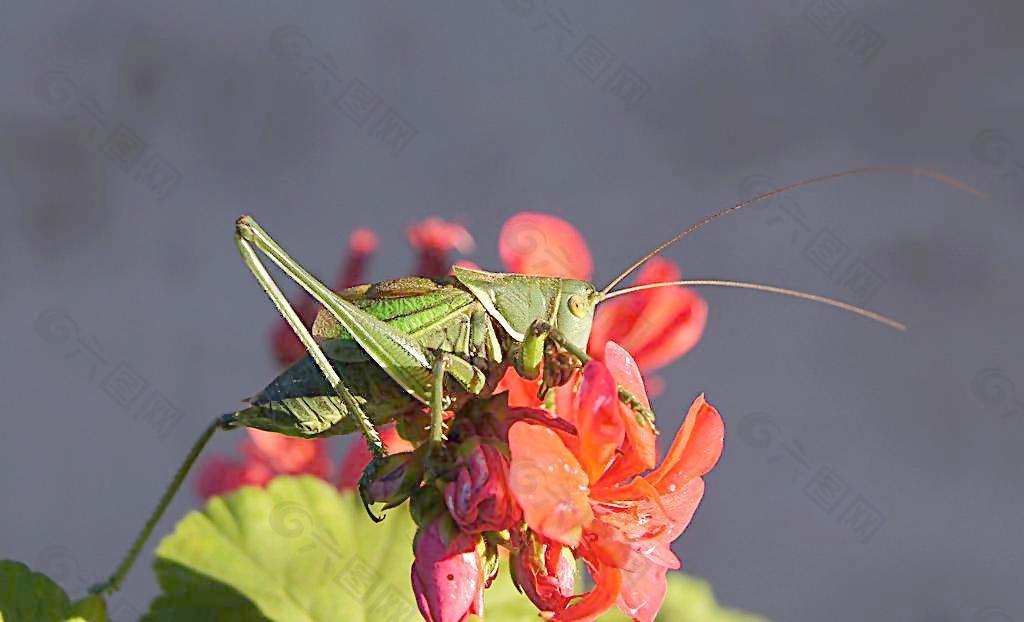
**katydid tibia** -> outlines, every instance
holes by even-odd
[[[568,363],[574,369],[590,360],[586,352],[595,306],[610,298],[650,288],[680,285],[736,287],[793,296],[847,310],[902,330],[905,326],[878,314],[829,298],[771,286],[732,281],[705,279],[656,283],[615,290],[616,285],[666,247],[721,216],[797,187],[866,172],[901,172],[924,176],[979,194],[946,177],[925,170],[896,167],[869,167],[818,177],[754,197],[695,224],[640,259],[603,289],[581,280],[479,271],[455,267],[451,276],[437,278],[407,277],[334,292],[302,268],[251,218],[243,215],[236,223],[235,240],[244,261],[308,352],[239,410],[215,419],[200,436],[120,564],[108,579],[90,589],[95,593],[116,591],[199,454],[217,429],[254,428],[299,437],[314,438],[360,431],[378,462],[386,453],[374,426],[415,417],[425,418],[428,444],[444,440],[444,412],[457,411],[475,398],[490,396],[510,366],[523,377],[536,378],[541,370]],[[306,328],[257,255],[261,253],[312,296],[322,308],[311,331]],[[644,425],[654,426],[654,413],[625,389],[619,388],[619,399],[630,407]],[[548,378],[560,376],[546,373],[541,391],[549,388]]]

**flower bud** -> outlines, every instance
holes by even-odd
[[[463,446],[464,456],[459,463],[455,480],[447,484],[445,491],[445,502],[451,515],[462,531],[477,533],[487,531],[501,531],[509,528],[521,519],[521,511],[512,496],[508,486],[509,466],[508,460],[493,446],[476,440]]]
[[[428,524],[417,533],[414,545],[415,558],[412,567],[412,584],[418,607],[426,622],[464,622],[472,613],[483,617],[483,599],[484,581],[483,564],[478,549],[479,538],[462,532],[456,532],[449,537],[444,536],[448,531],[443,523],[451,524],[444,516]]]
[[[531,543],[510,556],[510,570],[514,582],[523,593],[542,611],[559,611],[565,608],[573,596],[575,572],[575,563],[568,549],[556,543],[543,544],[539,543],[534,544],[531,539]]]
[[[424,472],[423,462],[417,452],[403,452],[390,455],[382,459],[372,461],[365,469],[359,483],[359,492],[365,504],[384,503],[386,509],[394,507],[402,503],[419,488]]]

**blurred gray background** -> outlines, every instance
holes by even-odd
[[[415,259],[403,239],[407,225],[432,215],[460,221],[476,235],[478,264],[497,269],[496,239],[502,221],[519,210],[548,211],[573,221],[589,239],[601,285],[638,255],[705,214],[777,185],[866,164],[908,164],[941,170],[989,193],[985,200],[921,178],[878,174],[807,188],[707,228],[668,252],[689,276],[748,279],[828,294],[875,308],[910,324],[907,334],[811,304],[741,291],[705,290],[711,318],[700,346],[663,373],[668,388],[657,402],[664,429],[674,429],[694,394],[705,391],[727,420],[726,448],[693,524],[677,545],[687,571],[712,581],[721,600],[780,620],[1023,621],[1024,365],[1021,346],[1024,168],[1024,7],[1018,2],[801,0],[770,2],[624,2],[569,0],[490,0],[434,3],[241,0],[154,2],[0,0],[0,321],[4,432],[0,436],[0,556],[21,559],[49,572],[77,594],[112,569],[190,444],[208,420],[259,389],[276,372],[267,346],[275,312],[244,267],[232,242],[233,218],[251,212],[298,260],[331,279],[353,227],[371,226],[382,240],[371,278],[407,274]],[[134,620],[157,590],[148,566],[155,538],[115,601],[116,617]],[[197,502],[189,485],[157,530],[160,537]],[[128,377],[145,397],[125,406],[110,378]],[[233,453],[238,434],[215,439],[213,452]],[[184,413],[171,424],[144,409]]]

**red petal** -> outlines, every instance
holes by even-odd
[[[508,220],[502,228],[499,239],[499,254],[507,270],[516,273],[589,280],[592,272],[592,259],[586,243],[575,227],[561,218],[539,213],[521,212]]]
[[[512,458],[509,477],[509,485],[516,500],[522,508],[527,524],[536,532],[559,543],[574,547],[579,542],[583,528],[592,521],[593,516],[588,497],[587,477],[581,466],[556,433],[546,427],[518,421],[510,427],[508,438]]]
[[[455,250],[465,253],[471,252],[474,246],[473,238],[465,227],[436,218],[429,218],[424,221],[408,228],[407,233],[408,242],[419,252],[419,262],[417,273],[424,276],[442,276],[450,270],[451,263],[448,255]]]
[[[639,422],[635,413],[626,405],[619,403],[619,411],[626,430],[626,441],[618,458],[607,471],[601,481],[601,485],[609,485],[626,480],[642,472],[652,469],[656,462],[656,435],[650,427]],[[638,367],[627,351],[614,342],[609,342],[604,350],[605,355],[604,362],[617,384],[632,394],[649,407],[649,403],[644,387],[644,382]]]
[[[626,541],[625,536],[620,526],[625,515],[614,512],[606,512],[604,516],[598,516],[588,527],[585,532],[583,541],[577,550],[578,554],[592,565],[597,564],[615,567],[622,567],[628,564],[633,553],[630,543]]]
[[[662,504],[661,495],[653,485],[644,478],[638,477],[626,484],[617,486],[594,488],[591,492],[591,500],[610,504],[642,501],[659,509],[661,513],[667,515],[667,510]]]
[[[204,499],[226,493],[236,489],[245,484],[244,477],[244,467],[238,462],[227,457],[216,456],[207,461],[201,469],[196,486],[196,491],[199,496]]]
[[[610,464],[625,436],[625,428],[619,410],[619,404],[615,382],[605,366],[597,361],[591,361],[584,367],[581,385],[576,395],[576,427],[578,432],[579,444],[577,455],[591,483],[597,482]]]
[[[417,250],[447,253],[457,250],[464,254],[472,252],[474,245],[474,240],[466,228],[461,225],[434,217],[431,217],[407,229],[407,238],[410,244]]]
[[[672,492],[683,487],[690,479],[704,475],[714,466],[721,454],[723,446],[724,430],[723,422],[717,410],[705,401],[702,393],[693,403],[665,459],[660,466],[646,477],[661,493]]]
[[[634,339],[647,339],[640,348],[636,350],[638,363],[648,372],[661,368],[687,353],[699,342],[706,324],[707,316],[707,303],[691,290],[673,287],[650,291],[652,295],[647,308],[653,315],[644,318],[651,323],[646,325],[652,328],[659,327],[657,332],[645,335],[638,331]],[[654,312],[655,308],[663,311]]]
[[[632,547],[641,546],[650,547],[666,538],[673,529],[673,519],[660,496],[650,483],[642,478],[638,478],[628,486],[620,488],[604,489],[592,493],[592,500],[600,501],[594,507],[600,521],[614,529],[617,540],[628,543]],[[625,567],[630,565],[630,556],[614,565]],[[644,484],[648,487],[647,491],[641,489]]]
[[[540,407],[542,403],[538,396],[538,392],[540,384],[540,379],[530,380],[521,377],[513,368],[509,367],[496,389],[497,394],[503,391],[508,391],[508,406],[513,407]]]
[[[690,480],[679,489],[675,491],[667,491],[661,495],[661,503],[669,517],[672,525],[670,529],[663,537],[664,541],[670,542],[679,537],[688,526],[702,498],[705,488],[704,480],[698,477]]]
[[[618,384],[638,398],[645,406],[649,407],[650,403],[647,397],[640,369],[627,350],[615,342],[608,342],[604,350],[604,363]]]
[[[667,568],[650,562],[637,571],[622,571],[622,581],[621,594],[617,603],[620,609],[635,622],[653,622],[663,604],[667,589],[667,583],[666,578]]]
[[[349,252],[345,264],[339,273],[335,283],[336,289],[341,290],[364,282],[366,268],[370,257],[376,250],[378,243],[377,235],[370,229],[361,228],[353,231],[349,239]]]
[[[544,615],[549,619],[560,622],[568,622],[591,621],[612,607],[620,593],[622,582],[621,574],[617,568],[602,565],[592,573],[595,575],[595,588],[584,596],[581,600],[562,611]]]
[[[324,478],[328,477],[331,465],[324,441],[317,439],[307,439],[291,437],[271,432],[249,429],[249,433],[251,441],[270,465],[278,472],[288,474],[309,474]]]

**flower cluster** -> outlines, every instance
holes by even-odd
[[[412,584],[421,613],[428,622],[460,622],[484,610],[484,591],[498,572],[498,560],[505,556],[515,584],[548,620],[592,620],[615,605],[636,621],[652,621],[665,598],[666,572],[681,565],[670,547],[686,528],[704,493],[703,476],[714,466],[722,450],[723,426],[717,411],[700,396],[690,408],[665,457],[658,463],[655,430],[618,398],[622,387],[649,408],[648,396],[660,383],[651,373],[689,351],[700,339],[707,313],[706,305],[692,290],[667,286],[611,300],[598,308],[587,353],[594,358],[542,401],[539,380],[525,380],[510,370],[492,397],[476,399],[448,418],[445,443],[412,445],[390,428],[381,431],[390,456],[372,464],[365,444],[357,441],[337,469],[331,462],[324,441],[295,439],[251,431],[240,462],[220,459],[207,465],[199,485],[204,497],[242,485],[262,485],[278,474],[308,473],[337,481],[341,488],[358,487],[367,504],[389,508],[408,501],[419,528],[414,544]],[[592,263],[584,238],[566,221],[543,214],[522,213],[509,220],[502,229],[499,252],[508,271],[589,280]],[[430,276],[447,269],[450,252],[470,250],[473,238],[460,226],[432,219],[409,231],[409,240],[420,252],[419,273]],[[376,242],[367,231],[353,237],[340,288],[358,281]],[[651,261],[636,279],[641,283],[678,279],[679,270],[671,261]],[[301,354],[279,329],[273,339],[275,356],[284,364]],[[584,593],[574,593],[580,563],[587,571],[594,586]],[[300,306],[303,319],[310,322],[313,309]]]

